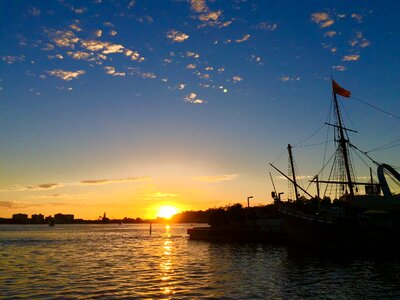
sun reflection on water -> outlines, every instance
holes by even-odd
[[[164,295],[173,295],[175,287],[172,282],[172,277],[174,273],[173,264],[172,254],[173,248],[173,243],[171,239],[170,225],[165,225],[165,232],[163,236],[164,239],[162,249],[162,253],[160,266],[161,276],[162,283],[161,290]]]

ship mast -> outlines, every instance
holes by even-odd
[[[296,201],[298,201],[298,195],[296,179],[294,165],[292,153],[291,148],[292,150],[292,147],[289,143],[287,148],[289,155],[290,162],[291,168],[293,179],[294,188],[295,192]]]
[[[334,86],[333,87],[333,95],[334,99],[335,109],[337,116],[338,125],[337,127],[339,130],[340,137],[339,142],[339,146],[340,146],[343,157],[345,168],[347,178],[347,182],[349,189],[350,195],[350,199],[354,201],[354,195],[353,184],[350,169],[350,168],[347,145],[348,141],[345,137],[344,131],[345,129],[343,126],[337,98]],[[332,81],[332,86],[334,83],[334,81]]]

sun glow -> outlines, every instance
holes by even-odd
[[[174,215],[178,213],[178,209],[176,207],[170,206],[161,206],[158,211],[157,216],[158,217],[169,219]]]

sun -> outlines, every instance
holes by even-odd
[[[176,207],[170,206],[161,206],[158,211],[157,216],[158,217],[164,218],[166,219],[170,219],[173,215],[177,214],[178,210]]]

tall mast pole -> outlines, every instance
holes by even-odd
[[[289,143],[287,148],[289,153],[289,155],[290,163],[292,172],[294,188],[295,191],[296,201],[300,200],[298,198],[298,193],[296,179],[293,160],[292,154],[292,150],[291,152],[292,147]]]
[[[350,199],[354,201],[354,196],[353,185],[350,171],[348,154],[347,149],[347,142],[348,142],[345,138],[343,125],[342,122],[337,98],[336,94],[333,88],[333,94],[336,111],[338,122],[338,126],[340,135],[340,139],[339,142],[344,160],[346,174],[347,176],[347,183],[349,188],[350,194]],[[333,80],[332,83],[333,85]]]

